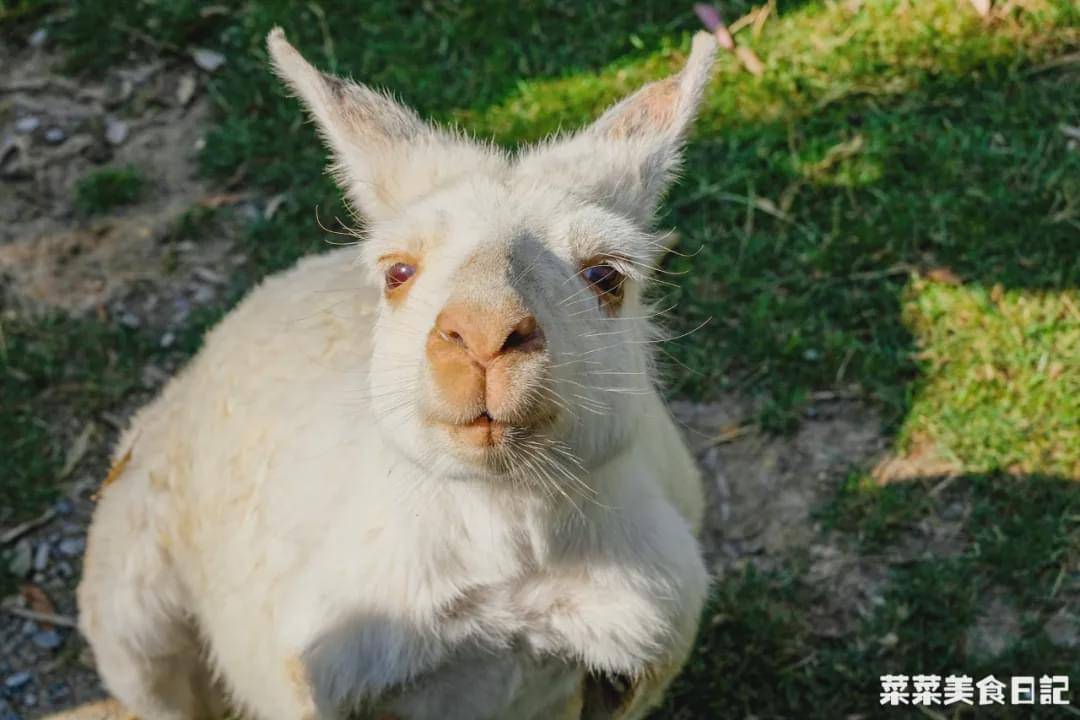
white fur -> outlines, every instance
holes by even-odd
[[[612,109],[588,130],[515,158],[434,129],[383,95],[318,74],[275,29],[268,41],[277,71],[306,103],[336,157],[336,171],[349,198],[371,222],[360,254],[350,247],[304,260],[290,271],[267,279],[208,336],[203,350],[136,419],[117,447],[118,478],[104,489],[90,532],[88,559],[79,594],[82,626],[110,692],[145,720],[218,717],[225,701],[262,720],[341,717],[353,711],[411,719],[614,717],[589,705],[584,676],[619,675],[635,683],[618,717],[640,718],[681,665],[693,640],[708,581],[695,536],[703,505],[697,470],[651,381],[649,308],[640,291],[662,248],[647,221],[678,163],[681,143],[703,92],[714,44],[697,37],[687,68],[661,98],[673,101],[666,112],[647,88]],[[557,408],[554,425],[525,439],[500,469],[482,464],[427,417],[441,409],[425,359],[424,341],[440,308],[463,296],[491,306],[513,299],[536,314],[548,347],[521,381]],[[623,306],[607,314],[577,273],[581,262],[601,254],[630,277]],[[380,292],[383,257],[405,250],[422,259],[405,301],[392,306]]]

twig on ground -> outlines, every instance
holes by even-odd
[[[12,615],[37,622],[70,628],[78,628],[77,620],[68,616],[51,613],[38,612],[24,608],[14,607],[5,605],[0,607],[4,611]]]
[[[51,507],[37,517],[5,530],[0,536],[0,545],[6,545],[18,539],[27,533],[51,521],[55,516],[55,512]]]

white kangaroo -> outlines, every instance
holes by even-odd
[[[265,720],[365,717],[416,720],[641,718],[654,706],[691,649],[709,581],[696,535],[704,501],[696,467],[654,386],[650,348],[656,337],[642,290],[665,247],[649,227],[658,202],[679,166],[682,147],[708,80],[716,43],[699,33],[682,73],[645,86],[578,133],[512,154],[431,126],[384,94],[316,71],[275,28],[267,39],[275,70],[307,107],[334,156],[334,175],[367,226],[358,245],[311,257],[264,282],[209,334],[202,352],[134,420],[116,448],[114,469],[96,508],[79,596],[81,629],[90,641],[105,685],[126,711],[146,720],[186,720],[235,714]]]

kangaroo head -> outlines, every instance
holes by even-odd
[[[665,247],[649,228],[658,203],[679,167],[682,147],[705,90],[716,45],[711,36],[699,33],[681,73],[644,86],[580,132],[511,154],[431,125],[381,92],[316,70],[274,29],[267,39],[276,72],[304,103],[333,154],[333,172],[353,208],[369,222],[361,249],[363,264],[382,290],[368,383],[373,411],[387,438],[423,467],[446,474],[520,475],[548,485],[565,485],[620,450],[638,420],[644,394],[653,393],[649,346],[654,338],[642,290]]]

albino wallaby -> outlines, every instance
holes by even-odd
[[[381,92],[316,71],[275,28],[267,39],[276,72],[305,104],[334,156],[333,170],[351,205],[368,220],[362,243],[307,259],[262,283],[208,336],[202,352],[135,419],[116,447],[115,465],[96,510],[79,598],[81,624],[108,690],[132,713],[146,720],[188,720],[234,713],[265,720],[360,717],[455,720],[643,717],[657,702],[691,648],[709,581],[695,536],[704,507],[698,471],[652,382],[650,348],[656,339],[642,290],[665,247],[648,228],[658,202],[680,164],[681,149],[709,78],[716,41],[701,32],[680,74],[645,86],[576,134],[511,154],[431,126]]]

